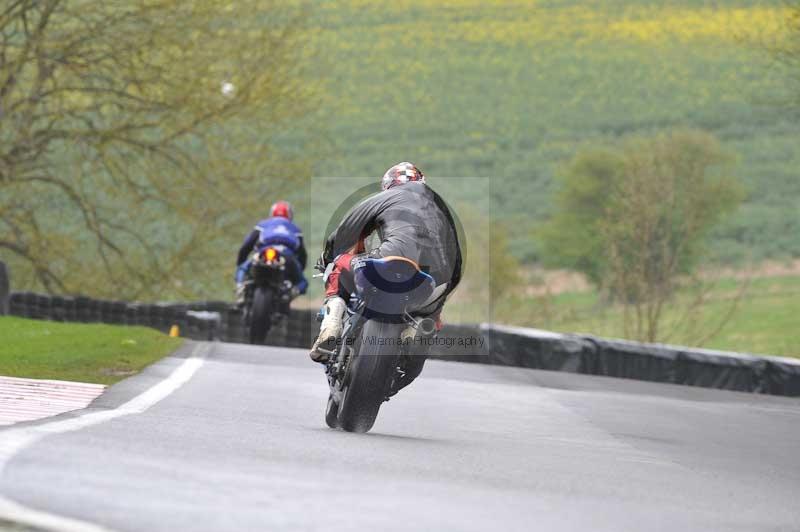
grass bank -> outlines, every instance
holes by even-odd
[[[139,371],[146,366],[170,353],[182,344],[182,339],[169,337],[155,330],[143,327],[128,327],[93,324],[60,323],[3,316],[0,320],[0,375],[18,377],[65,380],[105,384],[112,384]]]

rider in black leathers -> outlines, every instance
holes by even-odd
[[[319,335],[312,348],[311,359],[323,363],[326,359],[325,353],[318,350],[321,346],[328,350],[341,334],[345,302],[354,289],[351,265],[354,256],[365,252],[365,238],[376,231],[381,243],[366,254],[372,257],[401,257],[412,260],[424,271],[433,277],[438,287],[435,300],[422,311],[436,320],[437,329],[441,328],[440,314],[446,298],[458,286],[462,271],[462,258],[457,228],[451,212],[440,196],[425,184],[425,176],[412,163],[400,163],[387,170],[382,180],[382,191],[362,201],[349,212],[336,229],[327,239],[322,259],[325,264],[334,263],[333,271],[329,273],[326,283],[325,311]],[[424,356],[419,358],[419,373],[424,362]]]

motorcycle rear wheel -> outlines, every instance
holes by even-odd
[[[274,296],[273,292],[270,288],[262,287],[257,287],[254,293],[250,317],[249,340],[250,344],[263,344],[271,327],[271,315]]]
[[[396,370],[400,347],[398,343],[403,324],[386,323],[370,320],[363,326],[359,351],[351,363],[349,381],[343,392],[342,402],[339,406],[338,424],[344,431],[366,433],[372,428]]]

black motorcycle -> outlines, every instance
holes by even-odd
[[[356,290],[350,299],[343,323],[343,334],[335,347],[329,351],[325,370],[330,389],[325,418],[328,426],[351,432],[367,432],[372,428],[381,406],[403,386],[407,376],[407,369],[413,362],[411,357],[421,356],[426,341],[436,333],[434,320],[420,313],[434,293],[435,283],[432,277],[422,271],[413,261],[399,257],[382,259],[366,258],[354,261],[353,270]]]
[[[281,246],[269,246],[254,252],[251,257],[251,265],[245,282],[245,292],[243,312],[243,322],[248,335],[248,341],[252,344],[263,344],[272,326],[287,317],[291,299],[292,283],[287,279],[286,262]]]

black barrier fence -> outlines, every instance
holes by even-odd
[[[649,344],[488,324],[476,325],[446,325],[431,345],[431,357],[444,360],[560,371],[778,395],[800,396],[800,360],[732,353],[655,344]],[[245,342],[247,338],[240,311],[230,303],[214,301],[186,303],[145,303],[99,300],[83,297],[48,296],[26,292],[14,292],[9,299],[9,314],[28,318],[148,326],[167,333],[174,324],[180,327],[181,335],[192,339]],[[317,334],[316,310],[292,310],[286,320],[271,331],[267,341],[268,345],[308,348]]]
[[[199,340],[219,340],[235,342],[245,342],[247,337],[240,310],[230,303],[214,301],[185,303],[144,303],[94,299],[85,297],[50,296],[28,292],[13,292],[9,299],[9,313],[16,316],[37,319],[46,319],[56,321],[148,326],[167,333],[174,326],[178,326],[181,336]],[[274,345],[296,347],[308,347],[316,333],[315,312],[307,310],[293,310],[285,321],[272,329],[268,342]]]
[[[438,356],[452,360],[606,376],[777,395],[800,396],[800,360],[780,357],[760,356],[657,344],[646,344],[622,340],[556,333],[531,329],[484,324],[476,328],[485,341],[486,348],[463,354]],[[461,329],[458,334],[477,334]]]
[[[8,314],[9,310],[10,282],[8,270],[6,264],[0,260],[0,316],[3,315]]]

